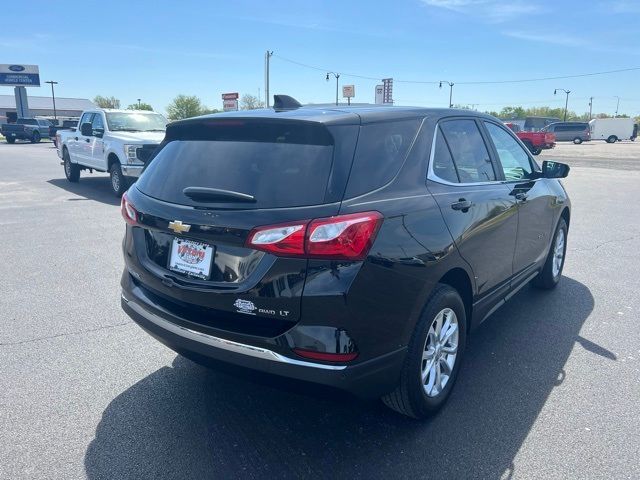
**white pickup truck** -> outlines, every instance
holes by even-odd
[[[66,177],[71,182],[78,182],[81,170],[109,172],[113,191],[117,196],[121,196],[140,174],[146,161],[164,138],[167,121],[162,115],[151,111],[96,109],[84,111],[76,129],[60,131],[57,135],[57,152],[62,161]]]

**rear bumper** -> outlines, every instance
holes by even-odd
[[[377,398],[391,391],[397,384],[406,352],[406,347],[376,358],[351,365],[339,365],[312,362],[295,358],[293,352],[289,355],[251,341],[251,336],[246,341],[237,341],[204,333],[173,322],[170,314],[156,310],[145,302],[144,298],[137,293],[138,287],[123,288],[121,303],[123,309],[138,325],[155,338],[173,350],[187,357],[210,360],[213,367],[223,367],[228,364],[294,379],[319,384],[344,390],[362,398]]]

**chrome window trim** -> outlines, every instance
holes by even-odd
[[[159,316],[144,309],[135,302],[128,299],[122,293],[122,298],[131,309],[149,321],[161,328],[179,336],[190,340],[208,345],[219,349],[266,360],[292,365],[337,371],[344,370],[347,365],[328,365],[298,360],[287,357],[268,349],[251,345],[241,343],[217,337],[200,332],[175,324],[164,319]]]
[[[450,182],[439,177],[434,172],[433,167],[437,134],[440,125],[440,121],[438,121],[434,128],[427,175],[427,179],[438,183],[450,186],[463,187],[487,185],[499,185],[504,183],[504,180],[499,180],[483,182],[474,182],[456,183]],[[467,118],[471,120],[475,122],[475,118]],[[487,150],[489,150],[487,145]],[[492,154],[488,151],[490,155]],[[455,161],[452,156],[453,161]]]

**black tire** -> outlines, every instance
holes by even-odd
[[[39,132],[38,131],[34,131],[31,138],[31,143],[39,143],[41,140],[41,136]]]
[[[63,151],[63,160],[65,175],[68,181],[75,183],[79,182],[80,174],[80,168],[78,164],[71,163],[69,154],[66,148]]]
[[[454,385],[463,357],[466,341],[466,317],[464,304],[458,292],[448,285],[438,284],[427,303],[412,335],[398,385],[394,391],[384,396],[382,400],[388,407],[404,415],[419,419],[426,418],[433,415],[444,405]],[[428,360],[423,359],[423,352],[425,351],[428,333],[440,313],[446,309],[452,310],[457,318],[458,329],[457,350],[452,370],[443,389],[434,396],[428,396],[421,376],[422,370]]]
[[[10,144],[14,144],[16,139],[15,138],[11,138],[7,137],[6,140],[7,143]]]
[[[580,144],[584,141],[579,137],[577,137],[573,139],[573,143],[576,144]]]
[[[565,220],[561,218],[558,223],[545,263],[540,273],[533,279],[532,284],[535,287],[548,290],[556,287],[560,280],[565,261],[568,233],[568,227]],[[556,257],[556,244],[560,232],[562,232],[563,236],[562,256],[561,263],[558,269],[554,273],[554,260]]]
[[[606,143],[614,143],[619,139],[614,135],[612,135],[608,137],[606,141],[608,142]]]
[[[532,150],[531,153],[536,156],[540,154],[542,151],[542,149],[538,147]]]
[[[111,166],[109,170],[112,190],[117,197],[121,197],[126,191],[128,187],[128,181],[126,177],[122,174],[121,166],[119,162],[114,162]]]

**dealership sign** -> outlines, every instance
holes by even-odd
[[[342,87],[343,91],[343,97],[346,98],[354,98],[355,96],[355,86],[353,85],[346,85]]]
[[[0,64],[0,86],[26,86],[39,87],[40,85],[39,69],[37,65],[1,64]]]
[[[234,92],[232,93],[222,93],[223,105],[223,111],[238,111],[238,103],[239,93]]]

